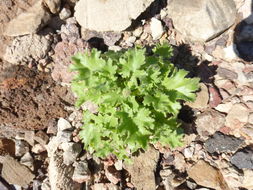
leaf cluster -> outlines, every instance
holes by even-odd
[[[159,44],[151,50],[153,52],[148,54],[146,49],[137,47],[124,51],[117,52],[109,51],[102,54],[99,50],[93,49],[89,52],[79,53],[73,57],[74,64],[71,65],[71,70],[78,73],[72,82],[72,89],[78,98],[76,104],[79,107],[87,101],[91,101],[98,106],[98,112],[94,114],[88,111],[84,111],[83,120],[84,124],[79,134],[84,144],[86,151],[93,152],[99,157],[105,157],[111,154],[115,155],[120,159],[127,159],[133,153],[140,149],[146,149],[150,142],[153,144],[158,142],[164,145],[169,145],[173,147],[181,145],[181,136],[178,130],[180,125],[177,120],[177,116],[181,107],[181,101],[193,101],[195,98],[195,91],[198,89],[199,79],[195,78],[186,78],[188,72],[184,70],[176,68],[170,61],[172,54],[172,48],[167,44]]]

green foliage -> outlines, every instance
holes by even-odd
[[[89,100],[98,105],[98,113],[94,114],[84,110],[83,126],[80,135],[86,150],[93,152],[100,157],[105,157],[110,154],[114,154],[120,159],[128,159],[131,154],[141,148],[145,150],[150,143],[155,143],[159,142],[163,145],[170,145],[173,147],[181,145],[181,135],[179,131],[179,124],[177,121],[177,116],[181,107],[180,100],[189,101],[195,100],[195,91],[198,89],[199,79],[195,78],[191,79],[186,77],[187,73],[185,70],[179,70],[170,63],[170,58],[172,55],[172,48],[167,44],[162,45],[157,45],[152,51],[152,55],[148,55],[145,49],[137,47],[126,51],[114,52],[110,51],[102,54],[97,50],[93,48],[91,52],[79,53],[73,57],[74,64],[71,65],[71,70],[78,73],[72,82],[72,89],[78,97],[76,105],[81,106],[84,102]]]

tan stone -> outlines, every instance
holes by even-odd
[[[60,11],[61,1],[62,0],[44,0],[44,1],[46,5],[50,10],[53,14],[55,14],[59,12]]]
[[[209,99],[209,95],[207,86],[205,84],[201,83],[200,86],[200,90],[201,91],[197,92],[196,100],[194,102],[190,102],[185,105],[187,105],[193,108],[198,109],[202,109],[207,108]]]
[[[9,22],[5,31],[4,30],[4,35],[11,36],[17,36],[29,34],[33,34],[35,33],[49,21],[50,17],[50,15],[46,10],[42,3],[42,0],[37,1],[32,7],[27,10],[27,11],[20,14],[15,18]]]
[[[234,104],[232,108],[230,109],[226,118],[226,120],[225,125],[233,130],[236,129],[238,129],[242,127],[246,124],[248,120],[249,112],[248,108],[243,104],[237,103],[238,104]]]
[[[152,190],[156,189],[155,178],[155,174],[154,174],[158,160],[159,156],[159,152],[154,149],[155,148],[151,148],[149,149],[143,153],[141,152],[139,156],[135,157],[132,158],[132,164],[129,164],[125,166],[126,170],[130,173],[131,177],[131,181],[135,187],[139,190]]]
[[[28,168],[21,164],[11,157],[10,156],[6,156],[3,160],[3,166],[1,175],[8,183],[22,186],[23,187],[29,184],[33,179],[35,177]]]
[[[206,162],[202,160],[200,160],[192,167],[188,170],[188,174],[190,178],[191,178],[199,185],[206,187],[212,188],[218,190],[229,190],[228,186],[224,180],[224,179],[220,171],[216,168],[210,165]]]

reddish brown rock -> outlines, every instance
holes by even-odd
[[[217,89],[213,87],[209,87],[209,94],[210,98],[209,99],[209,104],[211,108],[212,106],[212,108],[217,106],[221,103],[222,99]]]

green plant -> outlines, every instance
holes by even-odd
[[[181,107],[181,100],[188,101],[193,101],[195,98],[195,91],[198,89],[199,79],[195,78],[191,79],[186,77],[187,71],[176,68],[170,61],[172,54],[172,48],[168,44],[158,45],[152,49],[152,53],[149,56],[145,49],[137,47],[126,51],[114,52],[110,51],[103,53],[93,48],[91,52],[79,53],[73,57],[74,64],[71,65],[71,70],[78,73],[72,82],[72,89],[78,97],[76,105],[81,106],[85,101],[89,100],[98,105],[98,112],[94,114],[84,110],[83,120],[84,124],[79,134],[84,144],[86,151],[93,152],[100,157],[105,157],[110,154],[114,154],[120,159],[128,159],[130,155],[139,149],[146,149],[149,143],[155,143],[159,142],[163,145],[170,145],[173,147],[181,145],[181,135],[178,130],[179,124],[177,120],[177,116]]]

